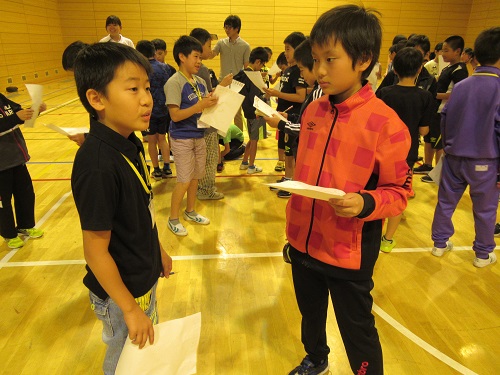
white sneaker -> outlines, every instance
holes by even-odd
[[[170,220],[168,220],[168,227],[175,235],[182,236],[186,236],[188,233],[185,227],[180,222],[177,224],[176,225],[172,224]]]
[[[487,266],[496,262],[497,260],[496,254],[492,252],[492,253],[489,254],[488,259],[475,258],[473,262],[473,264],[475,267],[482,268]]]
[[[200,224],[204,225],[208,225],[210,222],[211,221],[207,218],[197,213],[195,214],[197,215],[191,215],[184,211],[183,215],[186,220],[194,222]]]
[[[453,244],[451,241],[447,241],[446,243],[446,247],[444,248],[439,248],[433,247],[432,251],[432,255],[436,256],[437,257],[441,257],[444,253],[445,251],[449,251],[453,249]]]
[[[248,161],[246,164],[242,162],[240,165],[239,169],[241,170],[245,170],[249,168]]]
[[[263,170],[262,168],[255,166],[251,167],[248,167],[247,172],[247,174],[251,174],[258,173],[262,172]]]

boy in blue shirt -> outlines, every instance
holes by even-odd
[[[165,95],[164,86],[171,75],[170,70],[166,64],[160,62],[155,59],[155,48],[152,42],[146,40],[142,40],[137,43],[136,49],[146,57],[151,65],[152,71],[149,76],[150,84],[150,90],[153,100],[153,107],[149,127],[147,131],[148,137],[148,151],[153,167],[152,175],[155,180],[159,180],[172,174],[168,157],[164,163],[163,170],[160,169],[158,158],[158,145],[163,155],[170,155],[170,149],[166,138],[167,126],[167,121],[169,121],[168,110],[165,104],[166,99]]]
[[[90,131],[85,141],[76,154],[71,180],[73,194],[80,218],[83,235],[83,245],[87,272],[83,281],[90,291],[91,306],[97,317],[103,324],[103,341],[108,345],[103,366],[104,375],[113,375],[128,334],[132,342],[142,348],[148,340],[152,345],[154,338],[153,326],[158,320],[156,305],[156,287],[159,276],[168,277],[172,268],[172,260],[160,244],[154,216],[153,197],[142,143],[133,132],[148,129],[153,104],[148,76],[151,70],[149,62],[136,50],[118,43],[97,43],[82,50],[77,57],[74,67],[76,86],[81,102],[90,114]]]
[[[196,75],[202,64],[201,56],[203,51],[201,43],[193,37],[184,35],[175,42],[173,50],[174,58],[179,67],[179,71],[170,78],[165,86],[166,101],[172,121],[170,127],[170,142],[176,165],[177,177],[177,182],[172,193],[170,216],[168,220],[168,228],[175,234],[179,236],[186,236],[188,232],[179,220],[179,213],[183,198],[187,191],[187,207],[183,214],[184,219],[203,225],[209,224],[211,220],[195,212],[195,203],[198,184],[198,180],[203,178],[205,174],[206,152],[206,145],[204,137],[205,129],[197,126],[203,110],[216,104],[218,99],[208,92],[206,82]]]

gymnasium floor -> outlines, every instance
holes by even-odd
[[[282,261],[281,250],[285,241],[284,212],[287,201],[276,197],[265,184],[273,182],[281,176],[274,171],[277,151],[274,136],[260,142],[256,164],[264,168],[263,173],[251,175],[239,170],[239,161],[227,162],[224,172],[217,174],[216,185],[226,198],[218,201],[197,201],[197,210],[211,219],[210,226],[186,225],[190,235],[183,238],[174,236],[166,226],[174,178],[154,183],[157,222],[162,244],[174,260],[175,275],[159,282],[158,292],[160,321],[175,319],[198,312],[202,313],[202,328],[198,356],[198,375],[248,374],[271,375],[285,374],[298,364],[304,355],[300,337],[300,316],[295,302],[290,267]],[[70,188],[71,168],[77,145],[42,125],[50,123],[65,127],[88,127],[88,116],[77,99],[72,78],[64,79],[44,84],[44,98],[49,111],[39,118],[34,128],[23,130],[32,157],[29,167],[35,189],[37,226],[46,232],[43,238],[29,241],[19,250],[10,250],[4,241],[0,244],[0,374],[99,374],[105,349],[101,339],[101,327],[89,307],[88,292],[81,282],[85,273],[80,225]],[[500,344],[500,264],[478,269],[472,266],[473,225],[470,198],[466,193],[455,214],[454,250],[437,259],[431,255],[430,227],[437,195],[437,185],[422,183],[418,176],[414,182],[415,198],[409,202],[406,218],[396,233],[397,247],[389,254],[381,254],[375,270],[374,311],[383,349],[385,374],[496,374],[500,366],[498,351]],[[330,348],[331,374],[351,374],[331,307],[327,329]],[[25,90],[7,97],[28,107],[30,102]]]

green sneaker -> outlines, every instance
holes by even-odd
[[[382,236],[380,248],[381,251],[385,253],[390,253],[395,246],[396,245],[396,241],[394,239],[392,240],[388,240],[384,237],[386,236]]]
[[[43,230],[35,228],[31,228],[29,229],[18,229],[17,232],[26,236],[28,236],[31,238],[38,238],[42,237],[44,233]]]
[[[19,237],[15,237],[17,238],[7,239],[6,239],[8,247],[12,249],[16,249],[20,248],[24,246],[24,241]]]

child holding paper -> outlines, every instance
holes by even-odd
[[[30,175],[25,163],[30,159],[24,138],[19,126],[33,117],[34,109],[24,109],[18,104],[0,94],[0,234],[7,242],[9,248],[16,249],[23,246],[24,242],[18,235],[25,235],[31,238],[38,238],[43,235],[43,231],[34,227],[35,223],[34,211],[35,201],[35,195]],[[43,102],[39,107],[39,112],[46,110],[46,106]],[[12,197],[14,197],[16,215],[14,220]]]
[[[245,96],[242,106],[245,118],[246,118],[249,137],[249,141],[246,146],[242,162],[240,166],[240,170],[247,170],[247,174],[252,174],[262,172],[262,168],[255,165],[255,160],[257,149],[257,145],[259,138],[259,131],[265,122],[262,117],[257,117],[253,105],[255,96],[262,98],[265,96],[260,89],[255,85],[245,73],[245,71],[252,71],[259,72],[268,60],[269,56],[266,50],[262,47],[258,47],[251,50],[248,67],[235,75],[234,79],[245,84],[240,93]]]
[[[165,86],[166,96],[166,101],[171,117],[170,136],[171,148],[176,162],[177,182],[172,193],[170,216],[168,220],[168,228],[175,234],[179,236],[185,236],[189,233],[179,220],[179,213],[184,195],[187,193],[187,207],[183,214],[184,219],[203,225],[209,224],[211,220],[195,212],[195,203],[198,184],[198,180],[203,178],[205,174],[206,152],[206,144],[204,138],[205,129],[196,126],[203,110],[216,104],[217,98],[208,93],[205,81],[196,75],[201,67],[202,62],[201,58],[203,51],[201,43],[193,37],[184,35],[175,42],[173,50],[174,58],[179,67],[178,71],[168,80]]]

